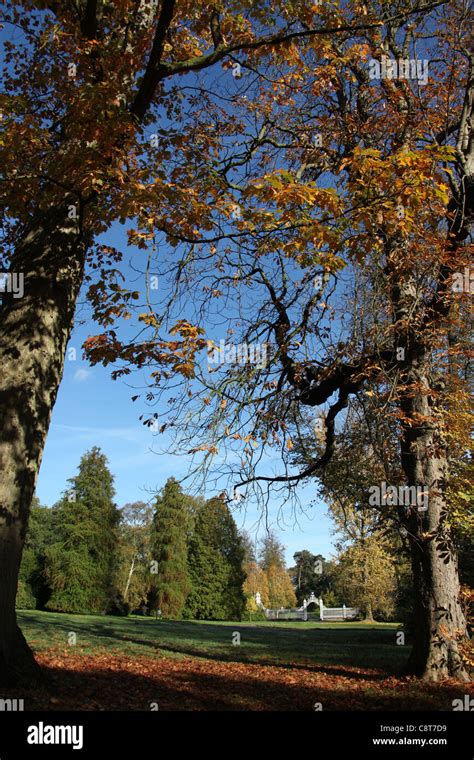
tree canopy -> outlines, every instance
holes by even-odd
[[[105,455],[95,446],[81,458],[78,475],[70,480],[70,488],[53,510],[52,521],[56,540],[45,548],[46,560],[45,574],[52,592],[47,604],[48,609],[66,612],[103,613],[110,609],[116,594],[115,582],[118,562],[118,536],[119,512],[113,500],[115,494],[112,477]]]
[[[467,637],[460,601],[454,522],[465,522],[465,453],[469,445],[465,332],[471,288],[468,236],[474,215],[473,68],[468,9],[464,0],[420,0],[256,3],[242,0],[212,4],[175,0],[156,2],[78,0],[20,0],[1,10],[0,20],[10,36],[4,40],[3,83],[0,92],[0,214],[7,285],[24,276],[22,297],[9,286],[2,300],[0,334],[0,393],[8,411],[0,421],[0,576],[11,579],[0,591],[6,621],[0,629],[0,682],[13,678],[12,652],[28,653],[15,622],[16,580],[40,461],[61,377],[77,300],[83,284],[97,328],[84,345],[90,362],[113,366],[116,379],[147,368],[150,384],[140,400],[143,422],[176,435],[176,447],[205,472],[215,463],[228,476],[229,494],[267,499],[270,489],[291,488],[322,471],[334,453],[337,425],[352,397],[374,394],[376,415],[391,418],[404,485],[426,492],[430,508],[421,512],[414,503],[400,517],[410,551],[418,613],[411,669],[427,678],[467,677],[457,646]],[[140,284],[123,281],[123,252],[97,238],[114,222],[125,223]],[[308,434],[308,424],[316,427],[324,448],[302,469],[293,469],[295,443]],[[62,505],[69,525],[75,527],[71,506]],[[278,473],[268,471],[272,456],[281,464]]]

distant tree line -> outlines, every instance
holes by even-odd
[[[21,567],[16,607],[43,609],[66,613],[158,615],[171,618],[212,619],[241,619],[245,612],[253,611],[255,591],[260,591],[264,601],[279,607],[296,603],[293,587],[283,559],[284,549],[272,534],[264,540],[257,565],[254,548],[248,535],[239,531],[223,496],[206,499],[185,494],[175,478],[170,478],[152,506],[141,501],[126,504],[121,510],[116,506],[113,479],[105,454],[95,447],[82,457],[76,477],[70,479],[62,498],[51,508],[42,506],[35,497]]]
[[[43,507],[35,497],[21,566],[17,602],[19,608],[35,608],[68,613],[158,615],[169,618],[206,619],[257,619],[263,615],[254,600],[258,591],[265,607],[275,609],[299,606],[313,593],[324,600],[325,606],[356,605],[365,619],[410,621],[413,607],[408,563],[403,555],[398,534],[381,527],[375,513],[362,508],[349,499],[335,498],[328,470],[326,491],[322,489],[337,536],[335,559],[328,560],[306,549],[294,553],[294,565],[288,570],[285,565],[284,548],[272,531],[257,544],[247,532],[239,532],[223,495],[207,499],[186,494],[174,478],[170,478],[152,505],[139,501],[117,508],[113,480],[105,455],[95,447],[82,457],[76,477],[70,479],[68,488],[53,508]],[[339,488],[342,482],[340,466],[332,475]],[[470,573],[470,564],[463,563],[466,572]]]

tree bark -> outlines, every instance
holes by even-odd
[[[407,667],[408,671],[428,681],[437,681],[449,677],[468,682],[469,677],[459,652],[459,642],[468,637],[466,622],[461,605],[457,554],[448,518],[447,488],[449,479],[449,467],[447,450],[442,428],[442,410],[437,410],[432,368],[433,362],[432,349],[413,316],[417,312],[419,296],[415,278],[412,274],[401,280],[395,264],[398,254],[396,247],[388,255],[387,273],[392,282],[391,295],[395,332],[395,345],[405,350],[399,378],[399,403],[402,414],[401,463],[407,486],[418,488],[421,496],[420,503],[402,507],[401,521],[406,529],[410,546],[413,586],[414,641]]]
[[[414,643],[408,665],[409,671],[426,680],[437,681],[449,677],[468,682],[469,677],[459,652],[459,642],[468,636],[466,622],[461,605],[457,555],[447,517],[446,487],[448,471],[447,453],[435,412],[430,401],[430,377],[427,368],[428,357],[422,350],[413,361],[408,376],[410,389],[401,403],[408,421],[404,426],[404,436],[402,442],[402,464],[409,486],[421,486],[428,496],[426,511],[416,506],[410,508],[405,521],[410,541],[414,590]]]
[[[33,656],[16,623],[15,602],[19,569],[30,509],[52,411],[63,371],[65,353],[73,322],[75,305],[84,274],[86,239],[76,220],[68,219],[67,205],[36,213],[26,229],[12,257],[10,271],[24,276],[24,295],[18,298],[12,293],[5,294],[0,310],[0,409],[0,560],[0,686],[19,684],[40,674]]]

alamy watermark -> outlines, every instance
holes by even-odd
[[[370,79],[382,80],[416,80],[419,84],[424,85],[428,84],[429,74],[429,63],[428,59],[424,59],[420,60],[407,58],[395,60],[387,56],[382,56],[380,61],[372,58],[369,61],[369,75]]]
[[[374,485],[369,488],[369,506],[393,506],[416,507],[418,511],[423,512],[428,510],[428,489],[424,486],[409,486],[403,485],[399,486],[387,485],[384,481],[379,485]]]
[[[246,343],[236,344],[227,344],[224,340],[220,340],[219,345],[213,345],[208,350],[208,363],[218,365],[226,363],[233,364],[253,364],[259,367],[265,367],[267,363],[268,347],[267,343],[256,343],[250,344]]]
[[[460,698],[452,700],[452,707],[453,711],[470,711],[470,712],[474,711],[474,698],[467,694],[465,694],[462,699]]]
[[[459,292],[474,293],[474,269],[470,269],[469,267],[465,267],[464,272],[457,272],[453,274],[452,280],[452,284],[451,288],[453,292]]]
[[[7,698],[9,699],[0,699],[0,712],[8,711],[9,712],[13,712],[24,711],[24,699],[13,699]]]
[[[23,297],[24,293],[24,273],[8,272],[9,273],[0,272],[0,294],[5,293],[12,293],[14,298],[18,299]]]
[[[31,745],[72,745],[72,750],[79,750],[83,748],[83,725],[46,725],[41,721],[36,725],[32,725],[28,726],[27,742]]]

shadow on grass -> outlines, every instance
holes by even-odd
[[[98,666],[78,671],[66,662],[63,667],[52,666],[46,667],[51,687],[50,691],[24,692],[26,710],[133,710],[149,711],[155,702],[160,711],[177,710],[205,711],[209,710],[230,711],[238,710],[269,711],[291,710],[298,711],[314,711],[316,703],[320,703],[323,710],[450,710],[452,699],[459,696],[459,687],[454,684],[428,685],[418,682],[374,683],[363,689],[347,680],[316,676],[290,679],[278,672],[236,665],[219,668],[209,663],[207,669],[200,663],[147,660],[135,663],[138,672],[120,668],[120,663],[112,662],[109,667]],[[149,670],[142,674],[141,669]]]
[[[410,648],[396,646],[394,629],[313,629],[249,627],[237,624],[225,625],[208,624],[191,621],[160,621],[119,618],[110,623],[110,618],[104,619],[104,623],[75,617],[63,622],[59,614],[50,619],[47,612],[44,617],[29,624],[31,638],[34,643],[37,636],[51,646],[60,641],[64,645],[72,629],[78,634],[78,644],[92,650],[97,648],[120,652],[126,645],[137,653],[149,654],[151,648],[156,655],[162,652],[208,659],[214,661],[269,665],[295,670],[304,669],[322,672],[326,666],[335,674],[346,675],[346,667],[381,670],[383,674],[395,674],[401,672]],[[241,646],[232,646],[232,634],[237,631],[241,634]],[[363,679],[367,676],[354,674],[355,678]],[[65,635],[59,638],[57,632],[62,630]]]

